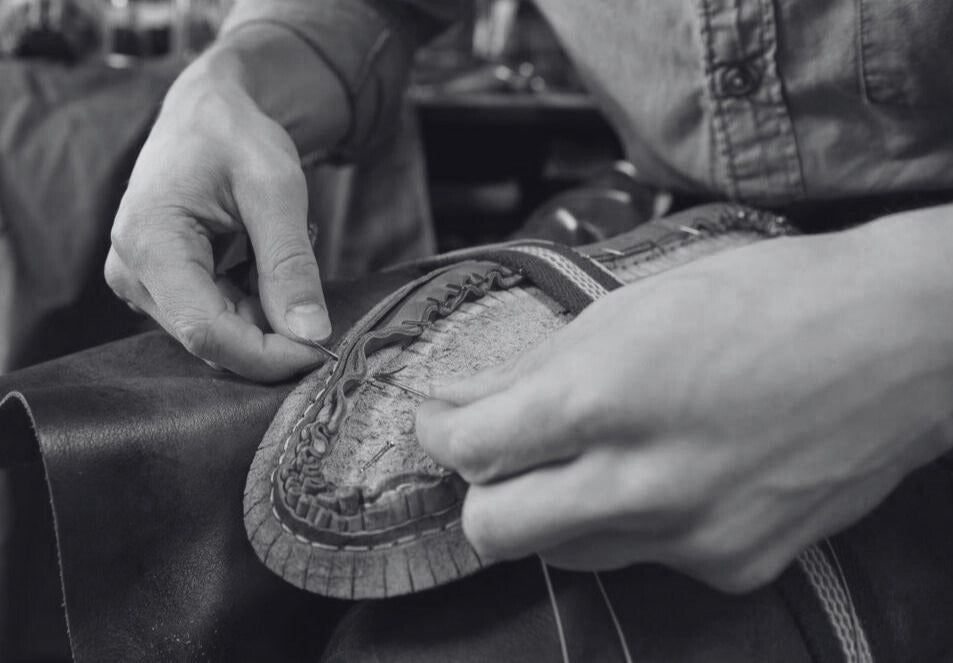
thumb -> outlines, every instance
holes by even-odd
[[[500,364],[482,369],[471,375],[431,385],[431,393],[434,398],[459,406],[466,405],[504,391],[533,374],[539,367],[543,366],[552,352],[553,340],[550,336]]]
[[[331,326],[323,293],[318,265],[307,232],[307,190],[303,173],[295,163],[295,169],[281,177],[272,176],[265,181],[256,182],[249,195],[241,196],[236,192],[238,206],[255,252],[262,308],[273,330],[293,339],[308,343],[322,342],[331,335]]]

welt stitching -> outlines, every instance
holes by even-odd
[[[286,533],[293,536],[301,542],[320,548],[335,550],[367,551],[404,544],[434,533],[448,529],[459,524],[459,519],[455,519],[438,528],[431,529],[396,539],[394,542],[369,546],[361,546],[347,545],[336,546],[312,541],[292,531],[283,520],[277,510],[276,504],[276,475],[279,468],[284,464],[294,433],[305,420],[311,418],[312,411],[329,387],[330,382],[336,371],[339,361],[329,365],[329,371],[322,387],[311,399],[302,414],[291,428],[283,443],[282,450],[275,467],[270,475],[270,484],[269,497],[272,515]],[[405,526],[433,516],[436,514],[425,514],[417,518],[406,521],[401,526]],[[384,529],[362,532],[369,535],[388,530]],[[485,278],[479,283],[472,286],[483,285],[490,278]],[[455,505],[439,513],[445,513],[453,509]],[[427,307],[425,315],[432,311],[432,307]],[[499,270],[492,270],[491,275],[497,275]]]
[[[283,521],[276,507],[276,473],[284,463],[295,431],[307,420],[313,417],[318,402],[326,394],[340,362],[329,362],[326,366],[328,373],[322,385],[309,400],[307,405],[284,439],[278,461],[270,476],[270,487],[268,495],[271,515],[275,518],[283,531],[300,542],[315,548],[361,552],[400,546],[428,536],[460,526],[460,519],[456,518],[445,524],[402,537],[390,542],[364,546],[343,544],[339,545],[326,544],[310,540],[294,532]],[[740,209],[734,214],[725,213],[716,222],[715,235],[728,231],[740,229],[754,230],[763,235],[769,234],[757,224],[760,219],[752,220],[744,209]],[[654,249],[664,253],[670,250],[700,241],[702,235],[681,234],[681,240],[666,242],[662,245],[653,242],[645,251],[647,260]],[[426,514],[401,524],[405,526],[429,517],[452,511],[457,505],[455,504],[435,514]],[[704,219],[695,219],[694,224],[698,228],[703,228],[711,223]],[[362,334],[355,334],[353,338],[345,338],[342,346],[348,345],[361,338]],[[372,534],[394,528],[385,528],[378,530],[368,530],[363,534]],[[432,307],[428,307],[424,314],[429,315],[432,311]],[[270,543],[269,550],[276,543],[277,538]],[[489,278],[484,278],[479,284],[484,285]],[[261,525],[255,531],[256,536]],[[595,256],[588,259],[596,260]],[[478,286],[475,282],[472,287]]]

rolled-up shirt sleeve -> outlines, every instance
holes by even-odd
[[[354,159],[365,153],[388,134],[397,117],[415,49],[459,16],[466,4],[465,0],[238,0],[222,28],[221,39],[225,41],[242,31],[262,26],[279,27],[308,45],[316,60],[311,62],[269,63],[274,74],[292,76],[308,76],[308,66],[323,64],[332,70],[341,83],[349,103],[350,125],[344,140],[332,152],[333,156],[343,159]],[[303,116],[310,112],[319,112],[317,99],[295,98],[294,103],[303,105],[289,116]]]

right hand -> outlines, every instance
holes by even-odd
[[[307,233],[307,189],[297,150],[287,131],[263,113],[241,85],[186,70],[169,92],[158,119],[137,160],[112,229],[112,245],[104,268],[108,285],[132,307],[146,313],[183,344],[189,352],[215,365],[259,381],[277,381],[321,364],[326,356],[307,344],[323,341],[332,333],[317,264]],[[256,257],[258,294],[216,275],[211,242],[219,234],[247,233]]]

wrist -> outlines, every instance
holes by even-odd
[[[220,94],[238,102],[247,101],[286,130],[302,157],[330,152],[340,143],[349,130],[351,114],[348,98],[336,73],[302,41],[292,33],[280,26],[264,23],[246,26],[233,31],[217,42],[186,69],[172,87],[166,98],[166,105],[176,105],[209,93]]]

